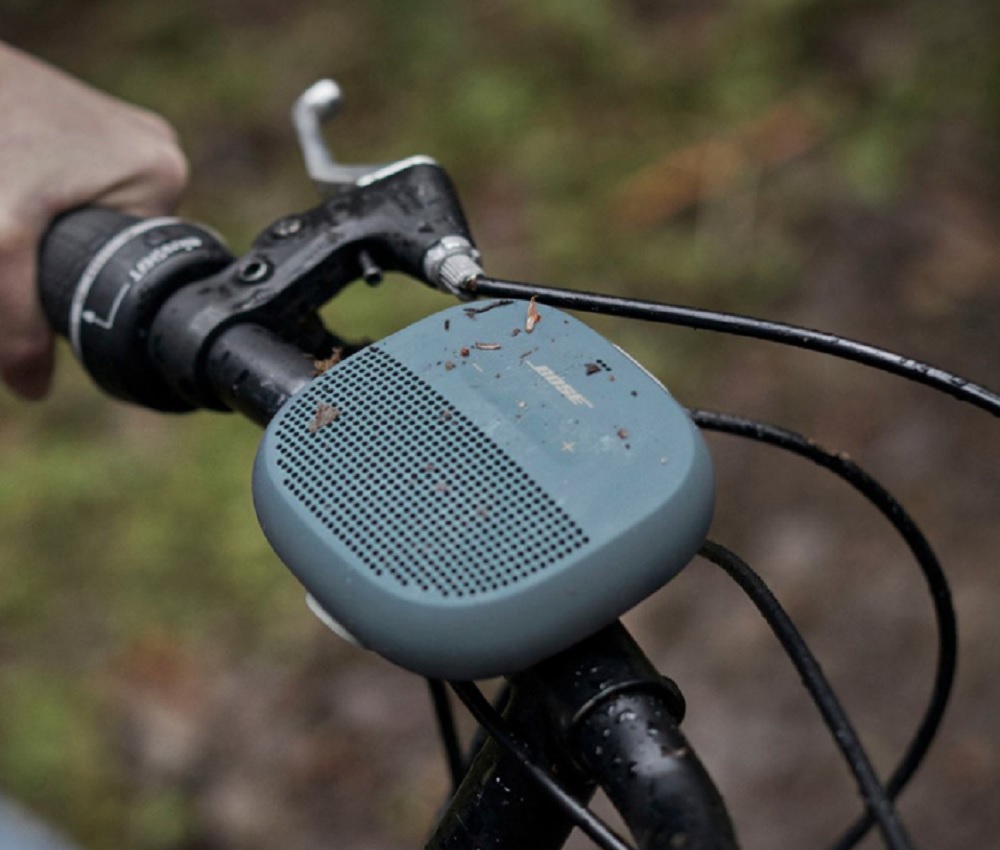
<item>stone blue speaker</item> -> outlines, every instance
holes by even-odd
[[[447,309],[364,349],[328,370],[290,399],[269,424],[254,463],[253,495],[260,524],[272,546],[324,612],[359,643],[404,667],[428,676],[458,680],[512,673],[546,657],[606,625],[668,581],[692,558],[706,535],[713,509],[714,487],[711,461],[697,428],[661,384],[621,350],[575,318],[551,308],[540,308],[536,324],[524,302],[488,302]]]

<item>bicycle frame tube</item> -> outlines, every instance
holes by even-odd
[[[737,845],[719,793],[676,725],[684,710],[683,699],[673,683],[659,674],[621,625],[616,623],[569,649],[512,678],[511,697],[504,714],[511,730],[572,796],[585,801],[598,784],[623,816],[642,850],[660,850],[682,846],[689,850],[729,850]],[[474,850],[487,839],[490,847],[552,850],[562,846],[572,826],[543,790],[492,739],[483,746],[427,846],[433,850]]]
[[[489,737],[478,751],[458,790],[448,805],[426,847],[430,850],[476,850],[485,846],[502,850],[555,850],[563,846],[574,825],[538,784],[528,777],[520,765],[493,739]],[[540,763],[546,764],[559,778],[565,790],[584,804],[592,796],[595,786],[593,781],[584,776],[560,750],[553,738],[548,718],[536,700],[523,698],[515,687],[503,715],[511,730]]]

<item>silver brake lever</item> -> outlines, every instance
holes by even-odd
[[[345,165],[337,162],[324,139],[323,125],[339,111],[342,101],[340,88],[332,79],[323,79],[310,86],[297,100],[292,111],[292,117],[305,162],[307,172],[323,198],[330,199],[349,189],[366,186],[416,165],[437,165],[435,160],[426,156],[413,156],[394,162],[378,165]],[[482,274],[478,251],[464,234],[445,235],[426,250],[422,262],[424,279],[441,289],[464,299],[471,297],[463,288],[464,284]],[[359,257],[365,279],[373,284],[381,279],[381,270],[366,251],[362,251]]]
[[[340,110],[342,99],[341,88],[331,79],[323,79],[313,84],[296,100],[292,112],[292,118],[308,174],[323,197],[330,197],[353,187],[367,185],[413,165],[422,164],[436,164],[432,158],[425,156],[414,156],[395,162],[378,165],[345,165],[337,162],[326,142],[323,133],[323,125],[333,118]]]

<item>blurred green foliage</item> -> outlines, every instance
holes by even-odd
[[[102,87],[162,113],[176,125],[192,161],[192,187],[182,213],[213,225],[239,249],[272,218],[315,203],[286,116],[296,93],[319,76],[334,75],[346,91],[347,107],[330,131],[335,151],[345,162],[381,161],[426,151],[447,165],[459,186],[491,272],[581,287],[763,312],[793,291],[801,267],[820,238],[825,211],[840,204],[889,204],[914,180],[918,154],[929,138],[951,123],[995,132],[1000,114],[1000,41],[995,3],[927,0],[758,0],[516,0],[485,2],[189,0],[4,0],[0,7],[1,34]],[[100,681],[129,646],[156,635],[226,654],[294,655],[306,614],[299,589],[271,555],[255,525],[247,487],[257,432],[234,416],[157,417],[101,398],[65,355],[53,399],[36,407],[0,397],[0,787],[53,817],[93,848],[177,846],[185,834],[185,803],[169,791],[123,793],[127,778],[102,719]],[[632,175],[673,151],[725,134],[794,95],[821,127],[817,146],[779,169],[753,171],[719,198],[697,203],[650,227],[623,221],[615,200]],[[379,337],[448,301],[407,281],[393,279],[374,290],[357,284],[327,310],[332,326],[350,336]],[[683,399],[711,372],[714,353],[699,335],[598,323],[669,381]]]

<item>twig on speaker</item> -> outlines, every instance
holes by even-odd
[[[343,354],[343,348],[338,346],[333,348],[331,354],[328,358],[314,360],[314,369],[317,376],[323,374],[341,361]]]
[[[513,301],[508,299],[490,303],[483,307],[477,308],[472,307],[464,308],[464,312],[468,317],[473,319],[478,315],[487,312],[496,308],[509,305],[513,303]]]
[[[525,326],[525,330],[527,333],[531,333],[537,323],[541,320],[541,316],[537,310],[535,303],[535,296],[532,296],[529,302],[527,316]]]

